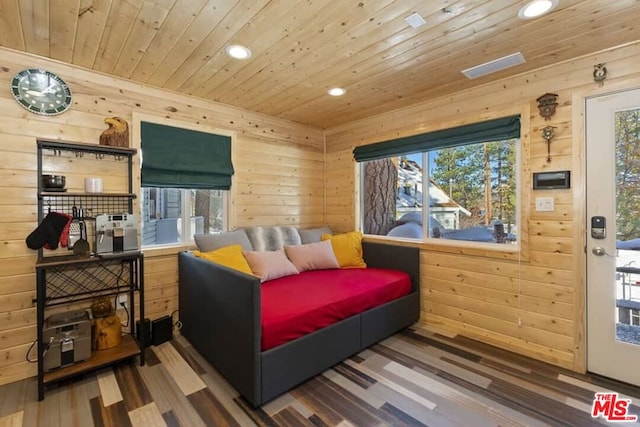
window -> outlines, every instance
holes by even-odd
[[[170,244],[187,243],[191,241],[194,234],[212,234],[221,232],[226,229],[226,211],[228,191],[222,190],[209,190],[142,187],[141,205],[142,225],[142,246],[149,246]],[[188,215],[182,215],[185,211]],[[184,234],[183,230],[188,230]]]
[[[354,152],[356,159],[361,161],[362,191],[362,228],[364,233],[422,240],[429,239],[444,239],[509,245],[518,243],[519,145],[519,119],[516,127],[513,117],[482,124],[466,126],[357,148]],[[420,152],[404,152],[404,150],[421,148]],[[501,126],[492,131],[491,124]]]
[[[640,326],[640,312],[639,310],[631,309],[630,311],[630,315],[631,325],[636,326]]]
[[[141,159],[141,206],[142,242],[143,246],[190,243],[194,234],[218,233],[225,230],[228,192],[234,171],[231,159],[231,136],[217,134],[206,131],[144,121],[140,121]]]

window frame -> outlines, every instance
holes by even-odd
[[[366,236],[382,237],[393,240],[406,241],[412,241],[420,243],[427,243],[437,245],[457,246],[464,247],[494,249],[502,251],[511,252],[519,251],[522,239],[521,230],[522,230],[521,223],[522,219],[521,212],[522,199],[521,186],[522,171],[521,162],[521,138],[515,138],[515,144],[516,156],[515,160],[516,170],[516,210],[515,217],[518,219],[515,232],[518,237],[516,243],[507,245],[498,243],[448,239],[431,237],[429,231],[429,221],[422,221],[422,239],[405,238],[389,236],[382,236],[371,234],[366,234]],[[430,171],[428,167],[423,166],[422,177],[422,186],[423,202],[421,212],[423,218],[429,218],[430,213],[429,204],[424,202],[425,196],[429,194]],[[364,171],[367,161],[359,163],[360,187],[360,192],[363,196],[365,192]],[[422,157],[422,165],[429,165],[429,160],[431,153],[439,150],[431,150],[419,153]],[[360,197],[360,225],[359,229],[363,232],[364,197]]]
[[[630,321],[630,325],[635,326],[640,326],[640,312],[639,310],[629,309],[630,310],[629,317]]]
[[[195,189],[178,189],[181,193],[181,205],[180,230],[188,230],[191,226],[191,218],[192,198],[190,192]],[[191,245],[195,245],[193,235],[185,236],[185,232],[181,232],[180,237],[180,241],[176,242],[150,245],[141,245],[142,249],[166,248],[180,246]],[[228,231],[228,210],[229,202],[228,204],[230,190],[217,190],[222,192],[223,227],[223,231]],[[142,228],[144,221],[140,220],[140,230],[142,234]],[[138,203],[139,209],[143,201],[143,197],[140,197],[140,203]],[[140,193],[143,193],[142,188],[155,188],[153,187],[140,187]],[[212,192],[216,190],[208,190]]]
[[[519,240],[516,244],[510,245],[445,239],[425,238],[424,221],[423,225],[423,240],[364,234],[368,240],[393,241],[408,245],[414,245],[422,249],[454,254],[476,256],[521,262],[526,262],[530,260],[528,221],[530,213],[530,192],[532,181],[530,172],[531,152],[531,139],[529,129],[531,129],[531,105],[523,104],[513,108],[508,108],[494,111],[491,117],[465,117],[453,120],[442,120],[432,128],[428,126],[421,127],[420,132],[426,132],[453,127],[488,119],[513,115],[520,115],[521,127],[518,148],[519,156],[517,162],[518,169],[517,192],[519,199],[517,210]],[[354,161],[355,185],[355,225],[356,229],[363,231],[364,198],[364,177],[362,162]],[[396,138],[404,133],[393,128],[390,132],[390,138]],[[361,141],[361,144],[374,143],[381,140],[378,134],[375,139]],[[425,186],[427,181],[423,180],[423,195],[427,190]]]
[[[169,118],[134,112],[132,113],[131,134],[131,140],[132,148],[136,148],[141,154],[136,157],[137,164],[134,168],[134,180],[136,188],[133,190],[138,194],[142,194],[141,171],[143,154],[141,148],[141,122],[153,123],[226,136],[231,137],[231,149],[232,161],[235,157],[235,149],[237,137],[237,132],[200,124],[186,122]],[[141,249],[148,250],[158,250],[185,247],[195,247],[195,242],[192,235],[186,239],[183,232],[180,242],[154,245],[140,245]],[[235,174],[232,178],[232,187],[228,190],[219,190],[223,192],[223,231],[229,230],[232,222],[230,217],[232,213],[230,199],[232,196],[232,191]],[[181,226],[183,231],[185,226],[190,227],[190,204],[185,202],[186,198],[182,196],[181,209],[182,221]],[[140,226],[140,236],[142,233],[142,220],[141,209],[142,197],[140,197],[140,203],[134,203],[134,214],[139,218]],[[184,194],[193,189],[180,189]],[[189,217],[189,223],[185,220]]]

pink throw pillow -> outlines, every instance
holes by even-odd
[[[260,277],[261,282],[295,274],[299,274],[298,270],[287,258],[283,250],[278,250],[274,251],[243,251],[243,254],[247,261],[254,275]]]
[[[333,250],[331,242],[329,240],[308,244],[298,245],[285,245],[286,254],[298,271],[316,270],[323,269],[336,269],[340,267]]]

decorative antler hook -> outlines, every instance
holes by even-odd
[[[550,144],[555,132],[556,127],[552,126],[547,126],[542,129],[541,130],[541,136],[546,140],[547,144],[547,152],[548,150],[547,162],[551,162],[550,149]]]

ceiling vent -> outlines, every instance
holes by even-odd
[[[461,71],[469,79],[473,79],[509,68],[518,65],[525,63],[525,57],[519,52],[473,67]]]

